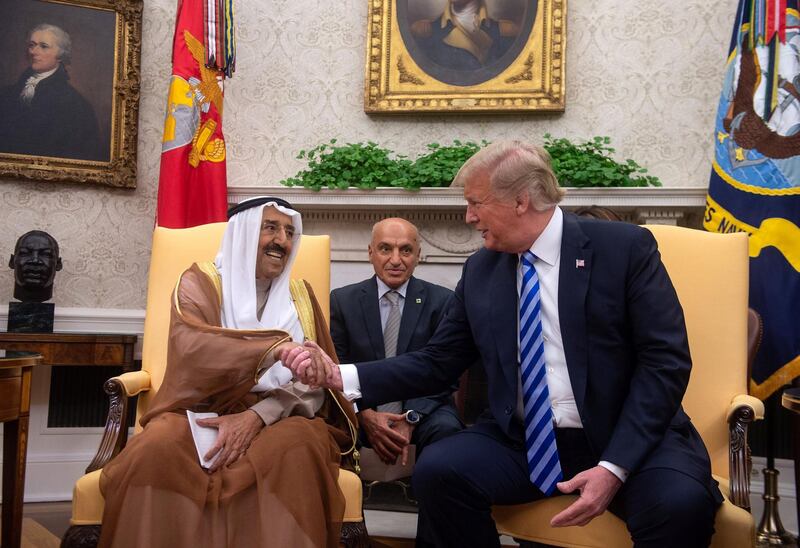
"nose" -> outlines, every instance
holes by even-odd
[[[391,254],[390,259],[391,263],[394,264],[400,264],[401,260],[400,259],[400,253],[399,249],[394,249]]]
[[[279,227],[276,232],[275,235],[274,240],[276,243],[280,243],[284,242],[288,239],[286,229],[283,227]]]
[[[465,214],[465,222],[468,224],[474,224],[478,222],[478,217],[471,205],[467,205],[467,208]]]

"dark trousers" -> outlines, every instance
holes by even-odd
[[[522,442],[508,438],[494,422],[482,422],[447,438],[429,447],[423,458],[417,461],[412,481],[415,495],[419,503],[417,547],[500,547],[497,530],[491,516],[491,506],[529,502],[545,497],[530,481]],[[680,546],[684,548],[708,546],[713,532],[714,515],[718,506],[704,485],[690,476],[671,469],[657,468],[631,474],[608,509],[625,521],[637,548]],[[591,453],[583,431],[579,429],[557,429],[556,434],[564,479],[569,479],[579,472],[597,465],[597,459]]]

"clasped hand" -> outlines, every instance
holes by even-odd
[[[286,345],[277,349],[277,355],[284,366],[291,370],[295,378],[313,388],[322,387],[342,391],[342,383],[341,374],[338,366],[314,341],[306,341],[302,346],[296,345],[292,346]]]

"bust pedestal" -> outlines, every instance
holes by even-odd
[[[8,323],[7,331],[21,333],[52,333],[54,321],[54,303],[22,302],[9,302]]]

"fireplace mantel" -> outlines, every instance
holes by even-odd
[[[286,199],[303,213],[305,230],[309,233],[326,233],[332,235],[332,258],[334,262],[363,262],[367,260],[366,249],[372,223],[389,216],[403,216],[418,226],[423,239],[422,263],[459,263],[482,245],[479,234],[464,224],[465,203],[460,188],[428,188],[417,191],[389,188],[370,190],[322,190],[317,192],[296,187],[249,186],[228,188],[229,202],[234,203],[250,197],[275,194]],[[666,224],[699,227],[705,205],[706,189],[702,188],[569,188],[561,206],[569,210],[584,206],[597,205],[614,209],[628,221],[646,224]]]

